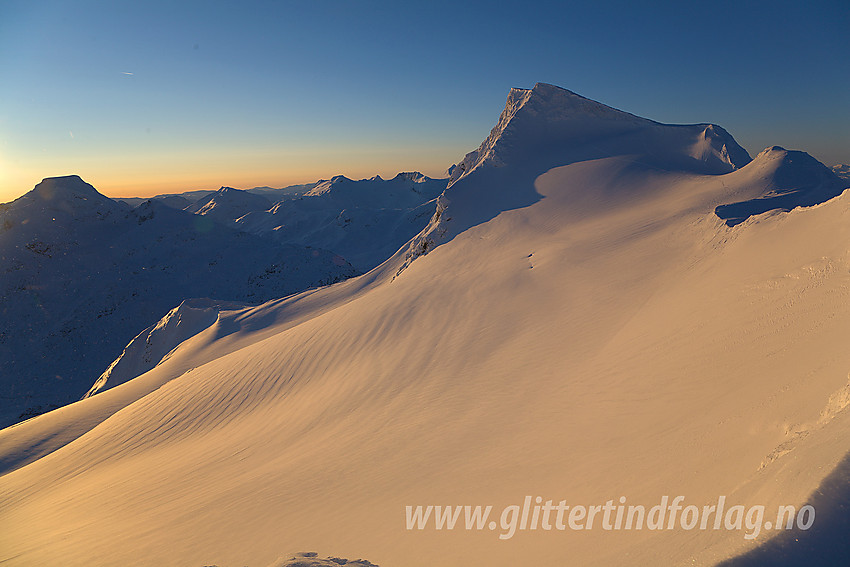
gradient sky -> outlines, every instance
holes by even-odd
[[[342,174],[356,178],[414,169],[435,177],[482,141],[496,122],[511,86],[529,88],[538,81],[556,84],[598,101],[655,120],[672,123],[713,122],[725,127],[753,155],[769,145],[805,150],[828,165],[850,162],[850,2],[588,2],[581,6],[563,2],[383,2],[363,0],[238,1],[78,1],[0,0],[0,203],[23,194],[44,177],[76,173],[109,196],[148,195],[220,187],[283,186]]]

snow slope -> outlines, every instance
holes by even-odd
[[[221,226],[206,217],[196,217],[153,201],[133,209],[107,198],[76,176],[46,179],[32,191],[6,206],[0,212],[0,376],[0,425],[6,426],[38,412],[79,399],[135,335],[187,298],[201,297],[257,303],[353,275],[354,271],[326,251],[282,244]]]
[[[406,530],[405,505],[521,505],[526,494],[590,506],[621,497],[651,507],[665,494],[702,507],[724,494],[731,503],[800,506],[850,449],[850,352],[844,347],[850,328],[850,192],[812,207],[766,212],[730,227],[714,213],[717,207],[771,192],[772,176],[749,175],[734,139],[716,126],[664,126],[620,113],[545,84],[533,89],[512,91],[498,127],[447,188],[430,223],[409,246],[366,275],[249,309],[221,312],[214,323],[185,341],[149,372],[102,393],[0,432],[0,524],[0,559],[10,565],[64,564],[71,565],[268,565],[292,549],[315,549],[334,556],[363,557],[385,566],[534,565],[580,565],[711,565],[767,539],[765,531],[752,543],[739,531],[535,531],[520,531],[510,540],[499,540],[500,530]]]

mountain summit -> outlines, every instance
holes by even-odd
[[[749,164],[734,175],[734,182],[747,189],[744,193],[748,198],[729,204],[719,205],[714,212],[731,226],[738,224],[748,217],[776,209],[788,210],[802,206],[811,206],[828,200],[841,194],[848,185],[848,181],[840,178],[829,168],[805,152],[785,149],[779,146],[774,146],[764,150]]]
[[[264,211],[272,207],[272,202],[264,196],[228,187],[221,187],[219,190],[186,207],[185,210],[190,213],[208,217],[224,224],[252,211]]]
[[[0,214],[8,217],[35,223],[56,221],[73,219],[80,220],[103,219],[126,212],[129,208],[100,194],[94,187],[83,180],[77,174],[68,176],[50,177],[44,179],[25,195],[5,205]]]
[[[93,186],[86,182],[79,175],[68,175],[66,176],[49,177],[44,179],[38,184],[34,188],[31,192],[31,196],[36,196],[44,201],[49,202],[58,200],[77,199],[81,200],[96,199],[105,199]]]
[[[478,149],[470,153],[453,169],[450,184],[482,164],[503,165],[556,154],[559,161],[581,161],[626,154],[645,155],[661,163],[696,170],[702,173],[725,173],[746,165],[751,158],[726,130],[714,124],[681,125],[666,125],[618,110],[559,87],[538,82],[532,89],[511,89],[504,109],[497,124]]]
[[[599,103],[557,86],[538,83],[531,89],[511,89],[497,124],[480,146],[452,168],[449,185],[439,199],[436,212],[429,226],[408,248],[402,270],[415,258],[468,229],[491,219],[505,211],[530,206],[543,197],[538,186],[538,178],[554,170],[607,160],[606,177],[618,172],[625,176],[650,174],[699,175],[718,176],[738,170],[752,161],[750,156],[725,129],[715,124],[670,125],[643,118]],[[594,185],[580,176],[571,182],[572,214],[590,216],[615,209],[656,191],[651,185],[644,190],[623,192],[628,183],[615,183],[608,189],[589,189]]]

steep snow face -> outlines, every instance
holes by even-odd
[[[737,169],[745,166],[751,161],[751,157],[745,149],[739,145],[727,131],[719,126],[710,124],[701,133],[688,151],[688,155],[696,159],[698,163],[704,163],[720,172]]]
[[[732,227],[752,216],[776,209],[788,210],[802,206],[810,206],[821,203],[841,194],[848,185],[847,181],[839,178],[831,170],[808,154],[800,151],[789,151],[776,145],[764,150],[749,165],[727,177],[730,186],[736,186],[740,190],[733,196],[742,200],[718,206],[714,212],[725,221]]]
[[[201,297],[258,303],[353,275],[355,270],[330,252],[280,243],[220,226],[207,216],[191,215],[152,200],[132,210],[107,198],[75,176],[44,180],[30,193],[3,207],[0,218],[0,386],[6,394],[0,400],[0,425],[4,426],[81,397],[130,339],[186,298]]]

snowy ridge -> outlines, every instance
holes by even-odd
[[[749,217],[775,209],[788,210],[803,206],[810,206],[824,202],[841,194],[848,185],[847,181],[839,178],[827,167],[805,152],[787,150],[778,146],[774,146],[764,150],[749,164],[742,169],[728,176],[730,186],[735,185],[742,189],[733,196],[742,200],[732,203],[719,205],[714,212],[731,226],[741,223]]]
[[[489,158],[494,158],[495,146],[520,108],[531,98],[532,90],[513,88],[509,93],[506,105],[499,118],[498,123],[494,126],[489,135],[482,143],[477,150],[468,153],[462,161],[450,168],[450,174],[449,185]]]
[[[119,357],[114,360],[84,396],[85,398],[114,387],[143,374],[160,364],[179,344],[205,330],[217,322],[221,309],[233,310],[243,308],[245,304],[241,304],[203,299],[188,299],[170,311],[158,322],[140,333],[127,345]]]
[[[303,197],[324,197],[331,200],[345,203],[349,207],[357,207],[381,209],[397,209],[414,207],[422,204],[423,200],[429,200],[435,197],[436,188],[445,189],[445,181],[429,178],[418,172],[403,172],[396,175],[393,179],[385,180],[377,176],[370,179],[355,181],[343,176],[335,176],[330,180],[318,182],[316,186],[306,193]],[[287,206],[284,201],[281,206]]]
[[[687,153],[699,162],[710,163],[714,161],[720,164],[727,164],[733,170],[746,166],[751,160],[749,155],[734,139],[726,130],[719,126],[709,123]],[[724,167],[720,165],[721,172]]]
[[[498,123],[478,149],[468,154],[452,171],[449,184],[428,227],[408,246],[402,270],[418,257],[458,234],[507,210],[531,205],[541,197],[534,187],[536,177],[555,167],[615,157],[643,168],[687,174],[725,174],[746,166],[751,160],[749,154],[721,127],[711,124],[683,125],[666,125],[611,108],[556,86],[539,83],[529,90],[512,89]],[[510,191],[496,192],[489,187],[495,178],[510,178]],[[599,194],[598,209],[617,204],[616,196]]]

